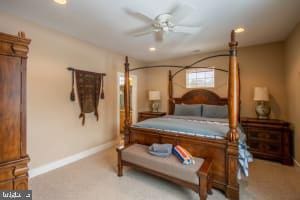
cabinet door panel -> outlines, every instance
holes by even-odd
[[[28,188],[28,178],[26,175],[25,177],[21,177],[14,180],[14,190],[27,190]]]
[[[9,180],[11,181],[8,181],[0,182],[0,190],[13,190],[13,181]]]
[[[21,68],[20,66],[21,62],[20,58],[13,57],[0,55],[0,163],[13,160],[20,158],[21,132],[21,112],[20,114],[21,106]]]

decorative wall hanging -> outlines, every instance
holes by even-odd
[[[85,114],[94,112],[95,115],[98,122],[99,116],[98,112],[99,98],[104,99],[104,76],[107,74],[102,73],[98,73],[85,71],[72,68],[66,68],[71,71],[72,71],[72,89],[70,97],[71,101],[75,101],[75,98],[74,83],[76,79],[77,91],[78,101],[80,106],[81,112],[78,118],[82,118],[82,125],[86,124],[85,123]]]

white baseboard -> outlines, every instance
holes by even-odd
[[[48,172],[64,166],[72,163],[84,158],[92,155],[99,152],[109,148],[116,144],[116,141],[114,140],[101,145],[100,145],[84,151],[68,157],[64,158],[60,160],[55,161],[45,165],[29,170],[29,177],[32,178],[37,176]]]
[[[300,163],[295,159],[294,158],[294,163],[299,167],[300,167]]]

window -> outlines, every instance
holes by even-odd
[[[124,76],[120,76],[119,79],[119,85],[122,85],[120,86],[125,85],[125,77]],[[132,77],[129,78],[130,86],[132,86]]]
[[[192,69],[186,70],[186,87],[189,88],[213,88],[215,85],[215,70],[213,69],[202,69],[197,68],[199,69]]]

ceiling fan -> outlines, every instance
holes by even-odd
[[[178,23],[188,16],[188,15],[192,10],[192,8],[186,5],[176,5],[170,12],[162,14],[161,14],[157,16],[153,19],[145,14],[139,12],[135,12],[128,10],[127,11],[128,14],[149,24],[145,27],[130,32],[130,34],[136,37],[138,37],[150,34],[155,34],[155,39],[159,42],[163,40],[164,35],[168,34],[169,32],[174,33],[193,34],[201,30],[201,27],[197,26],[191,26],[177,25]]]

